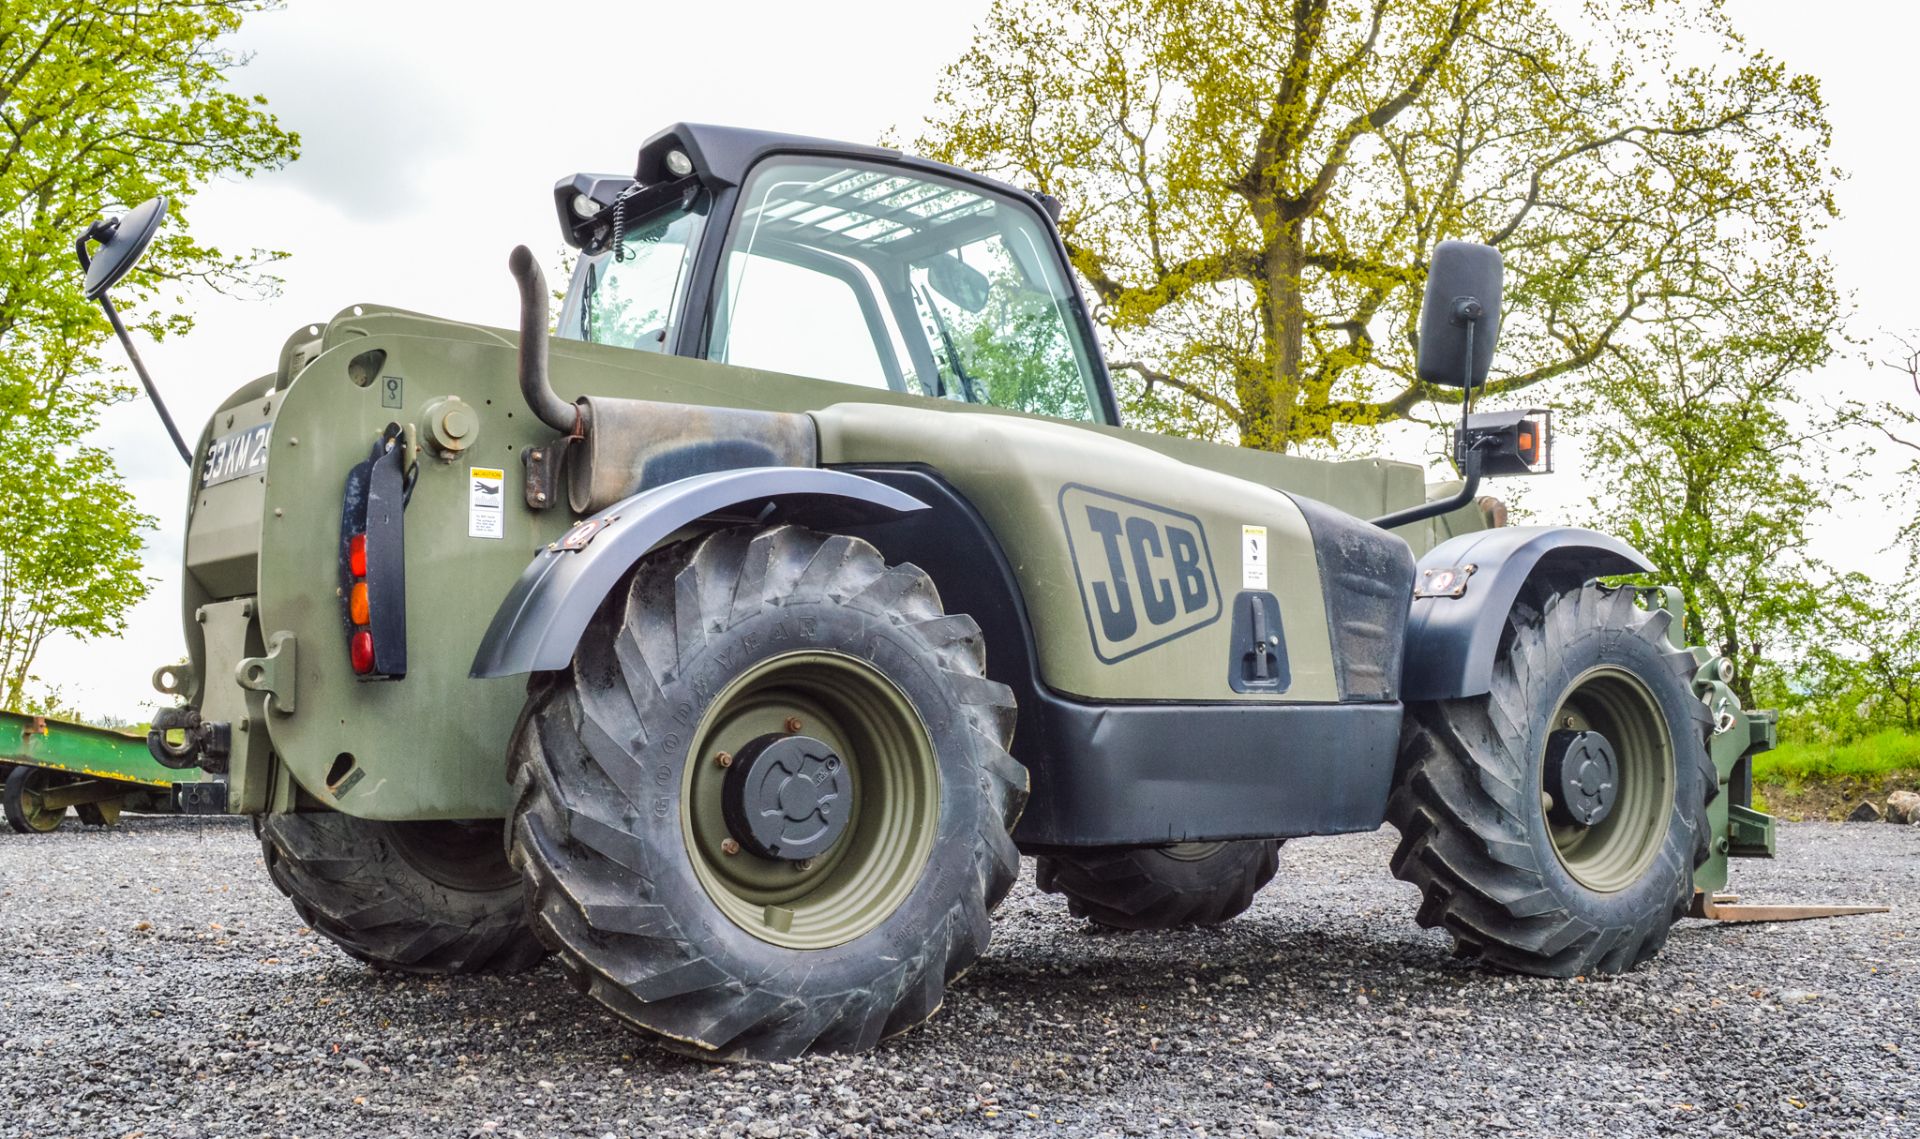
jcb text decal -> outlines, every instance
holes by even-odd
[[[1060,493],[1059,504],[1097,658],[1111,664],[1207,626],[1221,615],[1220,594],[1205,533],[1200,521],[1192,515],[1070,483]]]

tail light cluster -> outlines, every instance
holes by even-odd
[[[407,470],[398,424],[389,424],[367,460],[355,465],[348,473],[343,501],[339,563],[340,586],[350,666],[360,680],[403,679],[407,670],[404,534],[404,512],[418,468]]]

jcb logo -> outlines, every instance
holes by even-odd
[[[1203,527],[1195,516],[1071,483],[1062,489],[1059,501],[1074,567],[1097,658],[1107,663],[1117,662],[1213,623],[1221,614],[1219,591]]]

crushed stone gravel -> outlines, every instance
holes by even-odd
[[[178,1139],[254,1136],[712,1136],[766,1139],[868,1135],[999,1136],[1643,1136],[1920,1136],[1920,827],[1783,825],[1777,862],[1736,862],[1733,883],[1753,901],[1859,901],[1895,906],[1890,914],[1766,927],[1683,922],[1657,961],[1627,977],[1559,982],[1495,975],[1452,960],[1447,938],[1414,925],[1415,893],[1386,874],[1392,832],[1287,843],[1279,875],[1246,915],[1218,929],[1154,934],[1098,933],[1024,879],[998,913],[993,952],[956,985],[934,1021],[867,1056],[816,1056],[791,1064],[713,1067],[658,1052],[575,993],[552,963],[524,976],[421,980],[369,971],[306,929],[268,880],[244,821],[130,818],[111,831],[67,827],[52,836],[0,835],[0,1139],[109,1136]]]

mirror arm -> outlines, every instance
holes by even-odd
[[[98,300],[111,326],[131,361],[145,391],[183,461],[191,467],[192,452],[185,443],[109,297],[103,293]],[[94,222],[76,241],[75,249],[83,274],[92,266],[87,247],[90,241],[105,241],[118,229],[118,219]]]
[[[1481,453],[1477,445],[1461,442],[1463,449],[1454,455],[1466,482],[1455,495],[1393,512],[1370,520],[1370,524],[1386,530],[1449,513],[1474,501],[1482,475]],[[1474,390],[1473,371],[1477,324],[1484,311],[1476,298],[1461,298],[1455,301],[1454,321],[1465,326],[1465,385],[1463,389],[1461,422],[1464,429],[1455,435],[1457,440],[1465,440],[1464,426],[1471,411]]]
[[[98,300],[129,358],[154,408],[184,463],[192,466],[192,451],[186,444],[147,371],[142,360],[109,297],[103,293]]]

